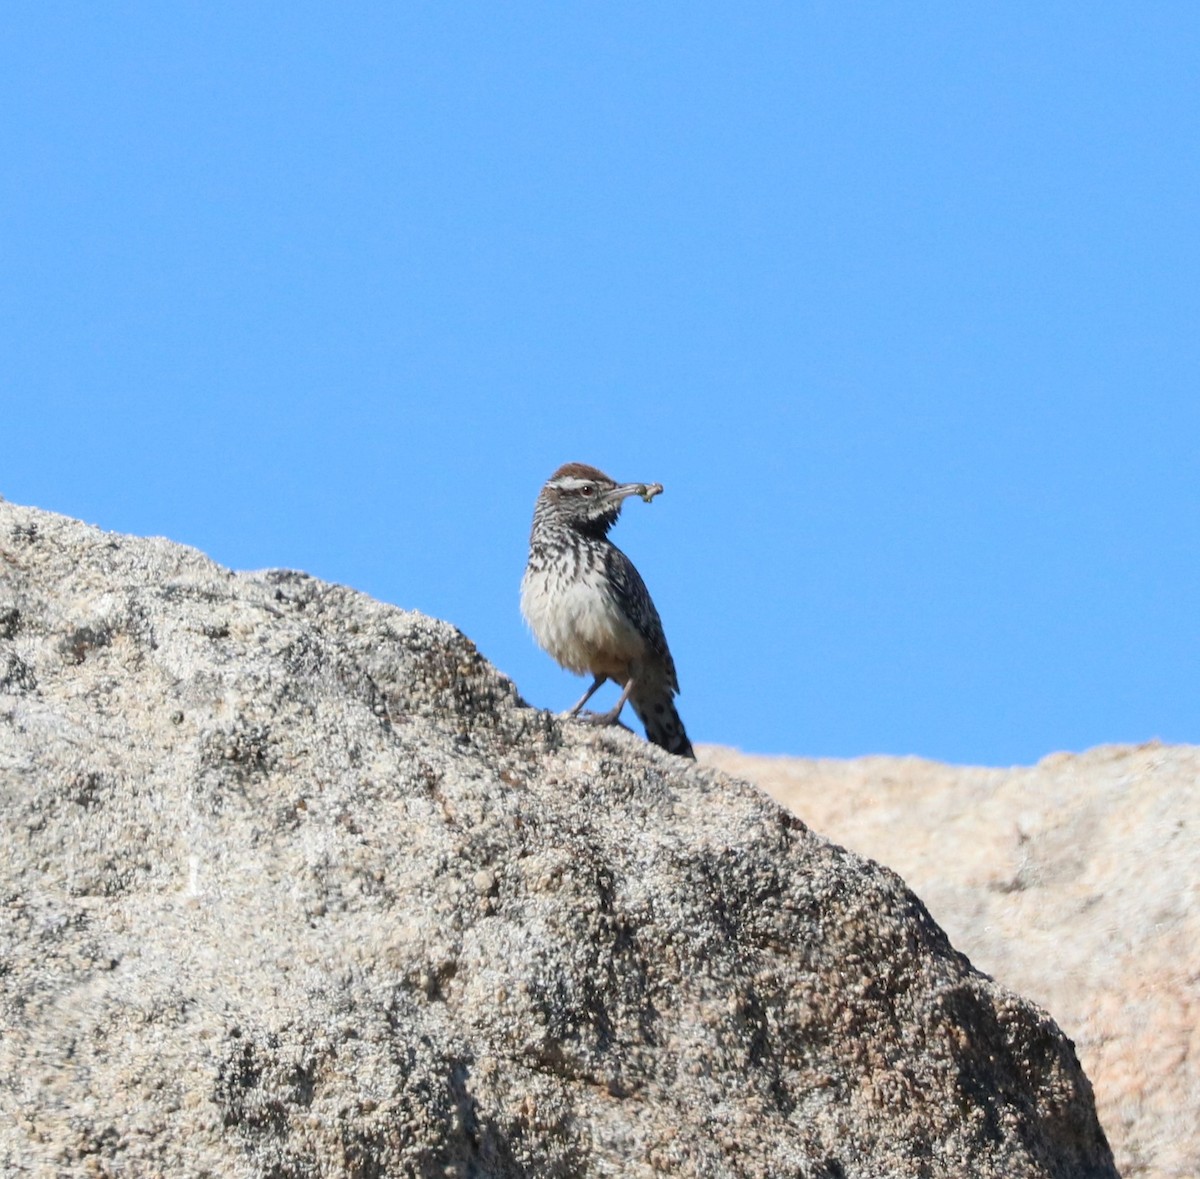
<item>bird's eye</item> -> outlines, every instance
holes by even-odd
[[[594,492],[594,487],[589,484],[584,484],[580,490],[581,494],[586,498],[590,498]]]

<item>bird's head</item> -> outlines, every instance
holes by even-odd
[[[545,484],[539,496],[538,509],[552,514],[556,520],[589,534],[604,536],[616,522],[625,499],[632,495],[638,495],[648,502],[663,490],[661,485],[640,483],[619,484],[596,468],[583,463],[568,463],[557,470]]]

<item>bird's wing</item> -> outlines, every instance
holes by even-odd
[[[613,594],[618,604],[655,655],[660,658],[665,669],[669,686],[673,692],[679,692],[677,676],[660,617],[642,578],[630,559],[616,546],[608,544],[605,554],[606,575]]]

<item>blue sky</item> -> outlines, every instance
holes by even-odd
[[[551,470],[572,459],[667,488],[653,504],[630,503],[614,537],[638,563],[658,603],[682,678],[681,710],[693,738],[764,752],[845,756],[885,751],[1000,765],[1112,741],[1196,741],[1200,513],[1200,7],[1190,4],[251,4],[20,3],[6,7],[0,69],[0,494],[120,531],[171,536],[237,568],[292,567],[455,622],[539,706],[566,708],[582,687],[535,648],[520,619],[517,596],[534,496]]]

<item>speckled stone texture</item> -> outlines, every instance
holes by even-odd
[[[1079,754],[1053,753],[1032,766],[991,769],[943,765],[914,758],[872,757],[844,761],[756,757],[710,746],[700,751],[701,760],[752,780],[807,819],[816,830],[899,871],[974,964],[1047,1007],[1077,1044],[1120,1170],[1129,1179],[1198,1179],[1200,1170],[1200,748],[1152,741],[1140,746],[1104,746]]]
[[[829,843],[749,784],[651,748],[632,735],[561,722],[530,708],[454,627],[294,573],[235,575],[170,542],[110,535],[52,514],[0,503],[0,1164],[5,1174],[216,1176],[516,1176],[1105,1177],[1117,1174],[1073,1047],[1046,1013],[974,971],[894,873]]]

